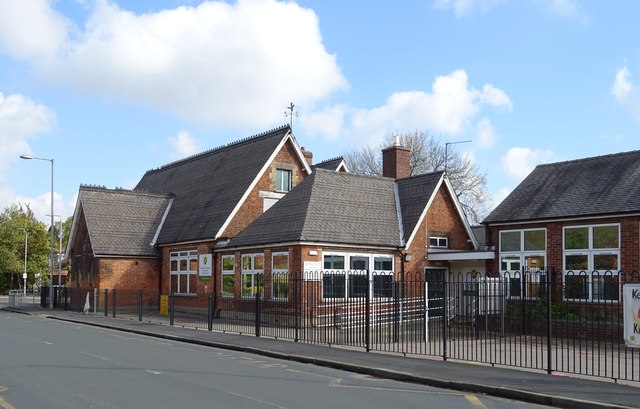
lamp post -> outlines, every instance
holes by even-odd
[[[62,216],[60,215],[53,215],[54,217],[58,217],[59,219],[59,233],[58,231],[59,239],[59,244],[58,265],[58,286],[62,285],[61,284],[61,271],[62,249],[62,234],[63,236],[62,227]],[[51,216],[48,213],[47,216]]]
[[[26,297],[26,291],[27,271],[27,264],[28,244],[28,233],[27,229],[22,228],[24,229],[20,229],[25,231],[25,240],[24,261],[24,271],[23,276],[24,284],[23,293]]]
[[[51,164],[51,191],[50,230],[50,277],[49,296],[49,300],[48,307],[52,309],[53,303],[53,282],[54,260],[54,160],[52,157],[51,159],[35,157],[31,155],[21,155],[20,158],[28,160],[38,160],[49,161]]]

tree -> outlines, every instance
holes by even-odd
[[[446,150],[446,145],[425,132],[416,130],[397,134],[401,145],[411,150],[410,157],[410,175],[415,175],[444,170],[446,165],[447,175],[451,183],[465,214],[472,224],[478,224],[486,215],[491,205],[491,200],[486,187],[486,177],[471,160],[450,149]],[[382,175],[382,161],[381,150],[394,144],[395,135],[389,135],[382,143],[375,147],[368,146],[348,152],[344,155],[345,161],[351,172],[368,175]]]
[[[34,282],[36,273],[46,276],[49,270],[49,238],[46,226],[37,220],[29,207],[20,205],[11,205],[3,210],[0,216],[0,292],[21,287],[23,282],[22,277],[25,267],[24,263],[25,257],[25,233],[28,237],[27,264],[28,284]]]

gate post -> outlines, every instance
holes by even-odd
[[[552,353],[551,349],[552,345],[552,305],[551,307],[552,298],[551,300],[552,294],[551,288],[552,280],[552,273],[548,268],[546,271],[546,287],[547,309],[547,373],[550,374],[552,373]]]
[[[214,300],[214,294],[209,292],[208,297],[208,313],[207,317],[208,321],[208,331],[212,331],[214,308],[215,303]]]
[[[112,314],[113,318],[116,318],[116,291],[114,288],[112,291]]]
[[[170,292],[169,297],[169,312],[170,326],[173,326],[174,324],[174,293],[172,292]]]
[[[255,335],[256,337],[260,337],[260,333],[261,311],[261,293],[259,290],[255,295]]]
[[[295,286],[296,302],[295,329],[294,342],[299,342],[299,329],[300,325],[302,308],[301,307],[301,288],[303,280],[299,279],[293,278],[293,281]]]
[[[448,323],[449,319],[448,315],[449,315],[448,285],[446,278],[446,274],[443,274],[442,282],[443,286],[443,318],[442,316],[443,324],[443,351],[442,355],[445,362],[448,358],[448,331],[449,327]]]
[[[139,321],[142,321],[143,311],[143,290],[140,290],[139,293]]]
[[[104,313],[105,317],[108,317],[108,289],[105,289],[104,292]]]
[[[366,352],[370,352],[370,326],[371,314],[370,310],[371,306],[371,295],[372,279],[369,270],[367,270],[367,285],[365,301],[365,342]]]

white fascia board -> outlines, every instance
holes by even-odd
[[[466,230],[469,237],[473,243],[474,249],[478,250],[478,244],[474,234],[473,233],[470,224],[469,224],[465,214],[462,209],[461,205],[449,180],[445,173],[443,176],[444,180],[450,195],[454,202],[454,206],[455,206],[460,218],[464,224]]]
[[[399,241],[401,244],[401,246],[404,246],[404,230],[402,213],[397,182],[398,181],[394,181],[393,188],[394,186],[394,192],[396,208],[397,218],[398,223],[399,227]]]
[[[486,223],[481,223],[489,227],[498,226],[518,225],[531,224],[545,224],[557,222],[565,222],[587,220],[608,219],[612,218],[635,217],[640,216],[640,213],[627,213],[623,214],[599,215],[590,215],[570,217],[561,218],[553,219],[545,219],[518,221],[492,222]]]
[[[171,198],[164,212],[161,220],[157,228],[153,238],[150,244],[150,246],[155,246],[157,242],[157,240],[168,215],[169,211],[172,206],[174,200],[175,199]]]
[[[475,260],[491,260],[495,258],[495,253],[491,251],[453,251],[437,252],[429,251],[427,255],[427,260],[432,261],[452,261]]]
[[[436,195],[440,188],[443,182],[443,178],[444,174],[443,174],[437,184],[432,193],[432,194],[423,210],[421,215],[404,247],[409,248],[420,226],[426,217],[427,212],[434,200]]]
[[[260,249],[278,247],[296,246],[301,245],[299,246],[329,247],[355,249],[372,249],[390,251],[398,250],[398,248],[393,246],[358,245],[334,243],[320,242],[290,241],[292,242],[271,243],[256,245],[250,245],[238,247],[222,247],[213,249],[214,252],[221,252],[233,250],[233,251],[237,251],[253,249]]]
[[[269,158],[265,163],[241,198],[238,202],[217,233],[214,235],[213,240],[217,240],[222,234],[234,218],[237,213],[257,184],[262,176],[271,165],[277,155],[286,143],[288,140],[293,144],[299,159],[303,165],[306,172],[310,174],[311,170],[304,157],[304,156],[292,137],[291,132],[288,132],[271,154]]]
[[[81,205],[81,194],[79,194],[77,198],[76,204],[74,212],[74,217],[72,222],[72,226],[70,232],[65,253],[65,258],[69,259],[69,255],[72,244],[74,242],[77,229],[77,226],[79,222],[79,218]]]

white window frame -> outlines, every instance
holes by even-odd
[[[292,179],[293,173],[291,169],[276,168],[275,185],[275,190],[279,192],[289,192],[292,187]],[[286,174],[289,180],[285,181],[282,176]],[[284,185],[286,181],[286,186]]]
[[[197,250],[181,250],[179,251],[170,252],[170,260],[169,264],[170,268],[170,287],[171,291],[177,294],[188,294],[192,295],[197,293],[197,288],[191,288],[191,280],[194,275],[197,277],[198,273],[198,254]],[[181,288],[181,277],[186,275],[186,289]],[[175,292],[171,282],[171,276],[176,276],[176,287]],[[186,260],[186,269],[181,269],[181,262]],[[192,261],[195,261],[195,270],[191,268]],[[177,269],[173,269],[172,265],[175,260]]]
[[[537,227],[535,228],[499,230],[499,253],[500,273],[505,282],[507,298],[520,298],[523,296],[522,291],[522,281],[523,277],[528,280],[526,284],[539,285],[541,281],[541,274],[537,274],[545,269],[547,260],[547,229],[543,227]],[[532,231],[544,231],[544,250],[525,250],[525,232]],[[519,233],[519,249],[503,251],[503,233],[515,233]],[[532,299],[539,298],[539,295],[534,292],[533,287],[525,286],[525,291],[524,298]],[[519,263],[519,268],[515,269],[509,268],[503,269],[503,260],[510,257],[511,261]],[[535,267],[527,266],[527,260],[540,258],[541,257],[543,261],[542,266]],[[518,288],[515,287],[511,284],[515,284]],[[510,282],[514,279],[514,283]]]
[[[380,289],[375,288],[376,277],[390,275],[393,281],[395,266],[394,258],[393,254],[376,253],[346,252],[341,252],[327,251],[322,254],[322,299],[333,300],[362,299],[366,297],[366,293],[363,295],[354,295],[352,290],[353,284],[357,279],[356,276],[367,275],[367,281],[372,281],[373,285],[369,288],[369,296],[372,298],[388,298],[392,295],[384,296],[379,296]],[[325,297],[324,286],[325,276],[341,275],[344,275],[344,297]],[[344,268],[340,269],[329,269],[325,268],[325,257],[334,256],[343,257],[344,263]],[[375,258],[390,258],[392,270],[384,270],[376,271],[371,268],[375,263]],[[365,269],[352,269],[352,257],[357,257],[366,258],[366,262]]]
[[[271,296],[273,300],[280,300],[284,301],[288,300],[289,285],[288,278],[290,257],[289,256],[289,252],[273,252],[272,255],[271,288]],[[275,266],[276,265],[275,260],[277,256],[287,256],[287,264],[286,269],[276,269]],[[283,297],[277,296],[276,291],[276,283],[282,283],[286,284],[286,288],[287,296]]]
[[[235,297],[235,255],[223,255],[221,258],[222,283],[221,286],[221,295],[224,297]],[[225,277],[229,277],[230,275],[233,280],[233,286],[231,294],[225,293]],[[225,260],[229,259],[233,260],[233,268],[230,270],[224,268],[225,264]]]
[[[250,254],[241,254],[241,272],[242,270],[241,279],[242,287],[241,296],[247,298],[256,296],[257,291],[263,292],[264,284],[264,253],[254,253]],[[247,276],[251,276],[251,289],[250,294],[245,292],[245,279]],[[262,257],[263,263],[262,268],[255,268],[255,261],[256,257]],[[250,257],[250,268],[245,269],[245,264],[244,262],[246,257]]]
[[[620,300],[620,286],[619,284],[621,242],[621,223],[602,223],[600,224],[594,224],[563,226],[562,235],[562,242],[563,254],[562,258],[563,268],[563,284],[565,289],[564,298],[569,301],[611,302]],[[617,241],[618,247],[608,248],[594,248],[594,228],[601,227],[610,227],[613,226],[617,227]],[[584,249],[566,249],[566,231],[570,229],[577,229],[580,228],[588,228],[588,248]],[[586,281],[586,298],[579,298],[571,297],[566,293],[571,291],[570,286],[574,284],[567,283],[569,276],[574,277],[584,277]],[[595,269],[595,258],[600,255],[616,255],[617,268],[611,270]],[[587,268],[583,270],[571,270],[567,269],[566,257],[571,255],[580,256],[586,256],[587,264]],[[618,289],[614,298],[606,298],[601,294],[605,292],[605,282],[606,277],[615,277]],[[596,290],[600,295],[595,294]]]
[[[429,236],[429,248],[449,248],[449,241],[448,237],[442,236]],[[433,240],[437,241],[435,245],[430,242]]]

